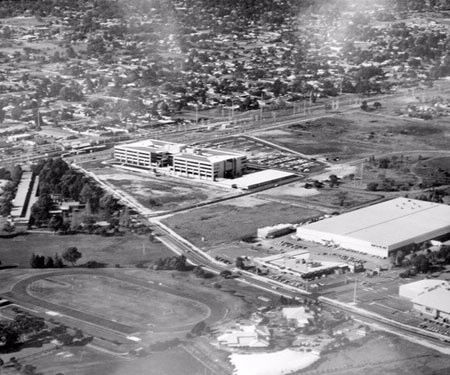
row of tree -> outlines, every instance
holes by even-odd
[[[20,165],[16,165],[13,169],[4,168],[0,168],[0,180],[8,180],[8,182],[3,186],[2,191],[0,198],[0,215],[5,217],[9,215],[13,207],[12,202],[14,198],[16,193],[17,187],[20,182],[23,171]]]
[[[181,256],[171,256],[173,257],[160,258],[155,264],[155,269],[158,270],[169,270],[186,271],[192,269],[187,263],[187,258],[183,255],[179,255]]]
[[[75,264],[82,256],[81,251],[80,253],[76,247],[69,247],[63,252],[62,257],[56,253],[54,257],[49,256],[45,257],[45,256],[33,253],[30,259],[30,266],[33,268],[63,268],[64,266],[63,259],[70,263],[74,266]]]

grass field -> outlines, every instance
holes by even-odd
[[[167,375],[206,374],[205,370],[202,364],[180,347],[174,347],[162,352],[155,352],[143,358],[132,358],[134,359],[114,357],[110,355],[89,347],[67,347],[52,351],[47,355],[42,355],[30,358],[30,364],[37,367],[37,372],[49,375],[55,375],[59,373],[67,375],[126,375],[130,374],[137,375]],[[24,363],[28,363],[26,359]]]
[[[106,263],[110,266],[121,265],[133,265],[144,262],[152,262],[162,257],[174,255],[168,249],[158,242],[150,242],[147,236],[127,233],[123,236],[119,237],[104,237],[96,235],[88,235],[82,234],[72,235],[30,234],[9,239],[4,239],[0,238],[0,259],[3,264],[17,264],[21,267],[29,267],[30,258],[33,253],[47,256],[53,256],[57,253],[61,254],[69,247],[75,246],[82,253],[82,257],[77,263],[83,263],[89,261],[94,261]]]
[[[206,306],[195,301],[123,281],[103,276],[82,275],[57,276],[37,281],[30,285],[30,290],[32,295],[41,299],[85,312],[124,324],[136,326],[145,326],[152,323],[160,328],[191,325],[206,318],[209,314],[209,310]]]
[[[165,219],[164,222],[181,235],[198,246],[214,246],[223,243],[227,243],[240,240],[247,237],[256,235],[257,228],[281,223],[298,222],[308,218],[320,215],[320,212],[316,210],[297,207],[250,197],[241,197],[232,201],[228,201],[191,211],[178,214]]]

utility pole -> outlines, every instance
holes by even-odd
[[[195,105],[196,113],[196,126],[198,126],[198,104]]]
[[[361,174],[360,185],[362,188],[363,184],[363,174],[364,166],[364,162],[362,162],[361,165]]]
[[[356,300],[357,286],[357,278],[355,274],[354,292],[353,299],[353,304],[356,304]]]

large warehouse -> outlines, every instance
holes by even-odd
[[[125,145],[114,146],[114,156],[116,160],[126,165],[147,169],[160,168],[164,168],[176,175],[211,180],[215,180],[218,178],[233,178],[242,176],[243,172],[246,167],[247,159],[245,154],[238,153],[231,151],[190,147],[186,145],[149,139]]]
[[[341,246],[341,247],[385,258],[397,250],[432,239],[438,238],[450,233],[450,206],[446,205],[404,198],[397,198],[391,200],[310,224],[297,228],[297,237],[308,241]]]

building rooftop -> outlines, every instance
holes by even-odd
[[[314,315],[310,312],[306,311],[304,306],[299,306],[301,307],[289,307],[283,308],[282,312],[284,317],[289,320],[295,320],[297,324],[299,327],[303,327],[309,324],[309,320],[314,318]]]
[[[412,300],[413,303],[428,307],[436,310],[450,314],[450,285],[449,284],[445,285],[441,285],[427,291],[419,295]]]
[[[295,174],[290,172],[281,171],[272,169],[265,170],[253,173],[231,180],[223,181],[223,184],[230,185],[235,185],[240,188],[248,188],[253,186],[266,184],[290,178],[295,176]]]
[[[436,203],[404,198],[397,198],[391,200],[310,224],[299,228],[349,237],[388,247],[389,246],[406,242],[412,238],[419,238],[424,235],[435,233],[440,236],[439,232],[447,228],[450,232],[450,206]]]

